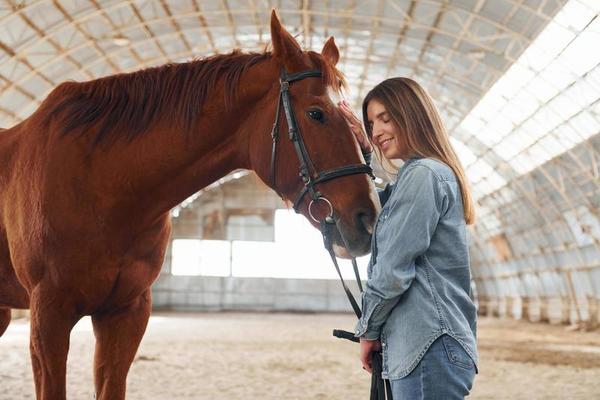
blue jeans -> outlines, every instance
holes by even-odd
[[[390,381],[394,400],[449,400],[462,399],[470,393],[476,372],[474,362],[457,341],[449,335],[443,335],[432,344],[414,370],[404,378]]]

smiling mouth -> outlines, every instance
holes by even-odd
[[[386,144],[388,142],[394,139],[392,138],[390,138],[385,140],[381,142],[380,141],[380,146],[382,146]]]

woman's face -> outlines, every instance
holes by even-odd
[[[373,99],[368,102],[367,109],[368,123],[371,127],[372,137],[373,144],[379,148],[384,156],[388,159],[400,159],[405,160],[408,158],[409,152],[401,135],[400,129],[391,118],[384,105],[375,99]]]

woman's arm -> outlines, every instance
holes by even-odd
[[[356,326],[355,335],[370,340],[374,340],[380,337],[381,329],[389,314],[405,291],[409,288],[415,276],[415,260],[427,250],[445,205],[443,198],[445,194],[440,181],[436,174],[426,166],[416,165],[405,171],[397,184],[398,186],[390,196],[379,220],[378,231],[383,228],[382,224],[387,224],[389,228],[382,234],[377,236],[377,250],[373,257],[372,273],[366,285],[362,300],[363,305],[361,318]]]

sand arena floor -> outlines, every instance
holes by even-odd
[[[325,399],[368,400],[369,375],[360,368],[357,345],[331,337],[332,328],[352,329],[354,320],[351,315],[333,314],[211,313],[187,314],[175,313],[154,313],[128,379],[128,399]],[[469,399],[600,399],[600,332],[571,332],[564,327],[482,318],[479,323],[480,371]],[[34,399],[34,389],[28,351],[28,320],[20,319],[13,322],[0,341],[0,400]],[[76,326],[71,336],[71,348],[68,364],[68,399],[93,399],[92,359],[94,346],[90,320],[86,318]]]

